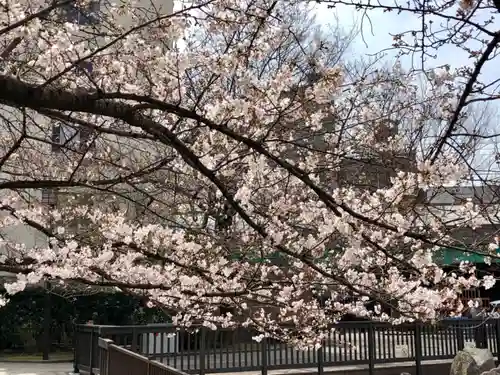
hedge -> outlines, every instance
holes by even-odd
[[[51,294],[51,313],[52,317],[51,328],[52,350],[64,350],[72,347],[73,323],[85,323],[93,319],[95,324],[123,325],[130,324],[142,324],[154,322],[168,322],[168,317],[159,310],[146,308],[140,298],[118,293],[100,293],[90,295],[67,298],[63,298],[55,294]],[[6,306],[0,308],[0,350],[22,352],[28,353],[41,351],[42,340],[44,311],[46,291],[42,289],[31,289],[9,297],[10,301]]]

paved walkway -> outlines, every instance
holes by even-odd
[[[30,363],[0,362],[0,375],[68,375],[72,370],[72,363]]]

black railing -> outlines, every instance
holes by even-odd
[[[413,361],[419,368],[422,361],[453,358],[458,351],[469,345],[488,348],[494,353],[498,353],[500,334],[500,320],[452,320],[442,321],[436,324],[424,324],[418,323],[395,325],[373,322],[342,322],[336,325],[324,341],[320,351],[313,348],[305,350],[298,350],[287,344],[269,338],[258,342],[252,340],[253,333],[243,329],[223,329],[212,331],[206,328],[199,328],[196,332],[190,331],[167,324],[139,326],[90,326],[80,325],[76,326],[75,369],[96,373],[103,365],[99,345],[99,338],[111,339],[115,344],[127,350],[158,361],[172,368],[192,374],[202,374],[218,372],[261,371],[265,375],[268,370],[290,368],[317,368],[320,374],[324,368],[342,365],[363,364],[373,371],[375,364]]]
[[[98,339],[99,355],[99,367],[100,375],[184,375],[188,375],[183,372],[163,364],[157,361],[151,360],[146,357],[114,344],[112,340],[100,338]]]

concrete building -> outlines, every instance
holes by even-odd
[[[500,186],[496,185],[479,185],[460,186],[428,190],[424,207],[428,214],[446,223],[450,234],[455,240],[454,248],[445,248],[435,254],[435,261],[448,271],[453,271],[464,261],[472,263],[476,268],[476,275],[480,277],[487,274],[500,278],[499,266],[500,262],[493,256],[487,261],[488,257],[482,254],[490,254],[489,244],[494,243],[500,229]],[[461,299],[465,305],[471,300],[477,299],[481,300],[485,308],[490,308],[489,301],[500,299],[500,285],[496,284],[493,288],[488,289],[480,288],[464,291]],[[482,214],[480,219],[470,223],[464,223],[463,218],[457,215],[457,210],[467,202],[471,202]],[[500,255],[500,247],[496,251],[496,256]]]
[[[500,185],[468,185],[470,186],[445,187],[438,189],[432,189],[426,192],[426,198],[423,205],[429,214],[440,219],[447,224],[452,235],[458,242],[465,245],[478,246],[486,245],[492,242],[500,227]],[[463,224],[462,217],[457,216],[457,212],[462,205],[468,202],[473,203],[477,210],[481,212],[481,218],[468,225]]]

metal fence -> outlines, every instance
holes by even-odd
[[[98,339],[99,355],[99,367],[100,375],[188,375],[183,372],[161,363],[157,361],[151,360],[146,357],[114,344],[112,340],[100,338]]]
[[[371,375],[375,364],[414,361],[418,370],[422,361],[453,358],[457,352],[467,345],[474,345],[478,347],[488,347],[493,353],[497,353],[500,346],[500,320],[452,320],[442,321],[436,324],[423,324],[419,323],[395,325],[373,322],[342,322],[336,325],[325,340],[321,349],[298,350],[290,345],[270,339],[265,339],[258,343],[252,340],[253,333],[245,329],[222,329],[213,331],[203,328],[193,331],[165,324],[161,325],[129,326],[90,326],[80,325],[76,326],[75,359],[75,370],[98,373],[102,365],[98,339],[106,338],[123,348],[190,374],[202,374],[220,372],[261,371],[265,375],[268,370],[290,368],[317,368],[320,374],[325,367],[332,367],[341,365],[366,364]]]

